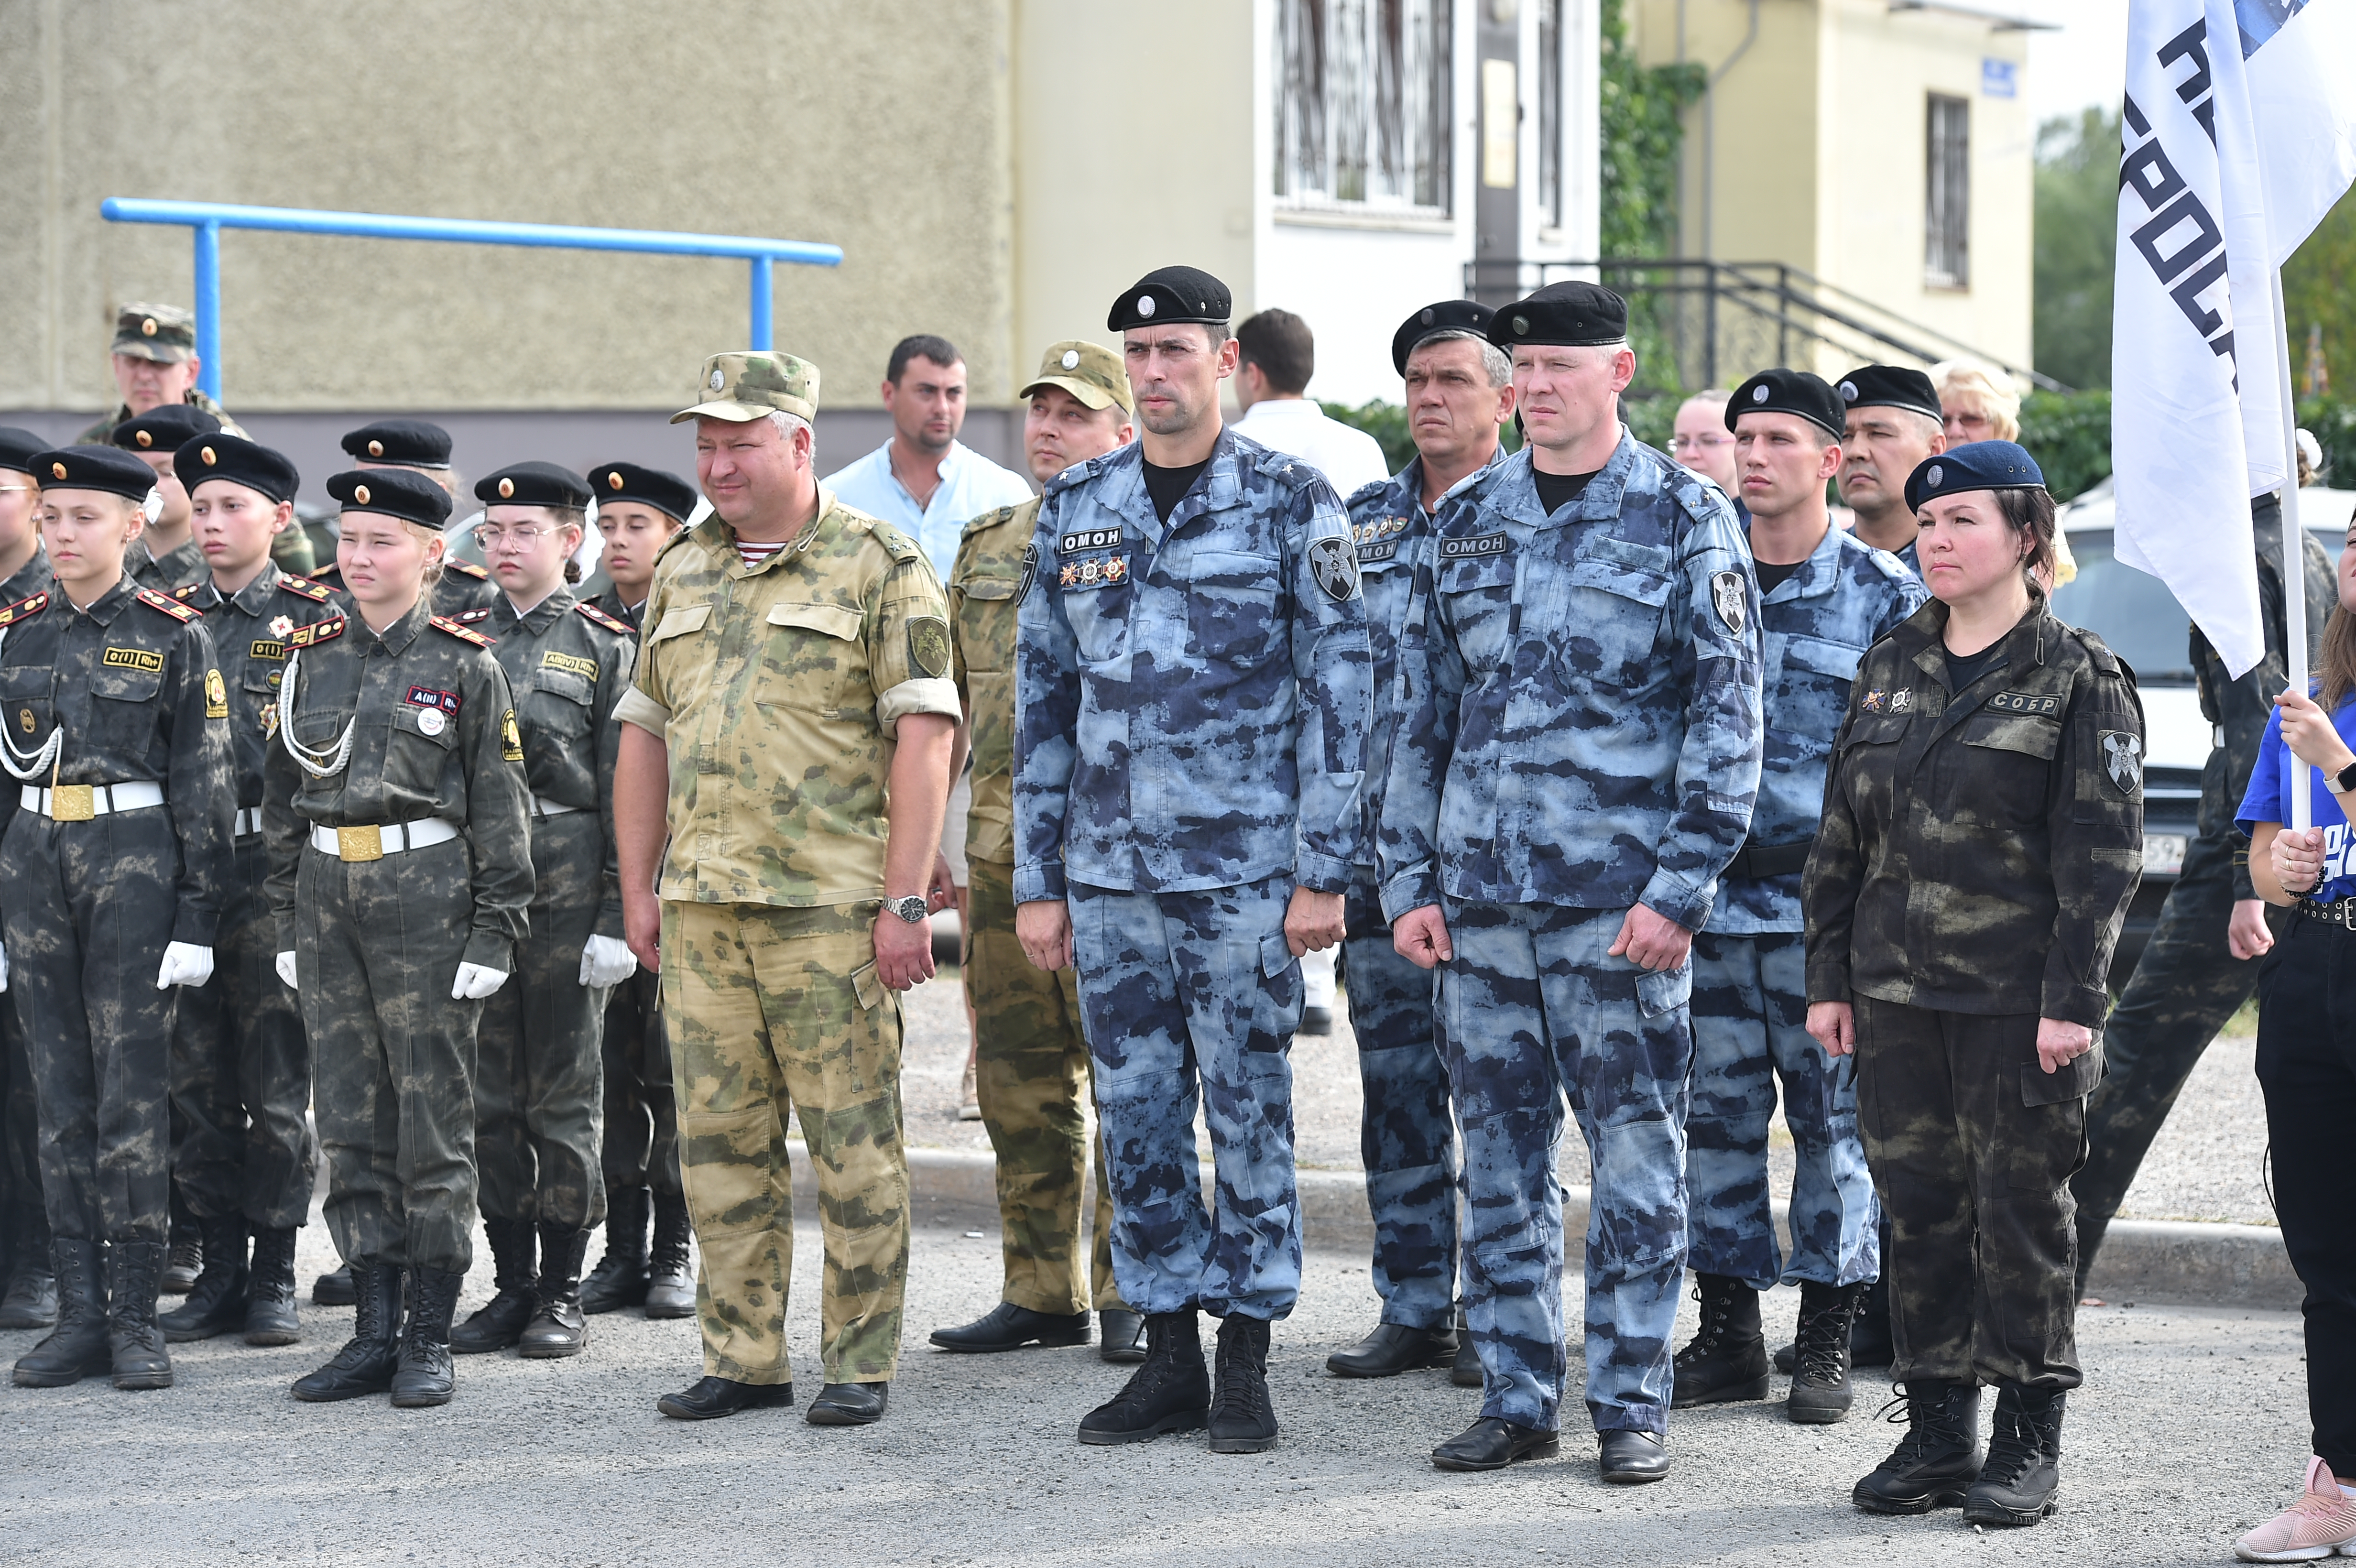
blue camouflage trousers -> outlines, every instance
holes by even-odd
[[[1440,969],[1438,1026],[1464,1140],[1466,1204],[1465,1265],[1468,1319],[1485,1377],[1482,1416],[1556,1431],[1567,1370],[1561,1280],[1564,1259],[1561,1188],[1554,1173],[1566,1097],[1590,1150],[1592,1188],[1585,1251],[1586,1403],[1595,1429],[1665,1433],[1673,1381],[1672,1339],[1686,1253],[1685,1123],[1693,1046],[1687,1010],[1692,968],[1655,974],[1608,954],[1625,912],[1449,901],[1443,906],[1455,956]]]
[[[1364,1104],[1361,1145],[1369,1206],[1376,1232],[1371,1274],[1385,1323],[1422,1329],[1448,1327],[1456,1294],[1458,1165],[1449,1082],[1434,1033],[1435,976],[1398,955],[1381,913],[1376,880],[1372,868],[1360,868],[1347,894],[1341,972],[1358,1052]]]
[[[1732,1276],[1763,1291],[1786,1279],[1844,1286],[1879,1277],[1878,1207],[1859,1136],[1853,1056],[1831,1059],[1805,1030],[1804,935],[1796,932],[1733,935],[1703,932],[1694,938],[1691,1014],[1694,1046],[1691,1107],[1686,1125],[1690,1236],[1687,1265],[1701,1273]],[[1778,1081],[1797,1161],[1791,1200],[1792,1254],[1785,1264],[1768,1190],[1768,1143]]]
[[[1226,888],[1183,892],[1124,892],[1073,884],[1068,891],[1075,955],[1112,1196],[1114,1274],[1122,1301],[1147,1314],[1201,1308],[1270,1320],[1285,1317],[1297,1299],[1301,1266],[1301,1225],[1295,1182],[1290,1049],[1302,1007],[1301,972],[1281,929],[1293,882],[1288,875]],[[1204,1205],[1194,1127],[1198,1104],[1210,1136],[1215,1203]]]

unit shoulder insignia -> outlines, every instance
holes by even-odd
[[[51,596],[45,591],[0,608],[0,627],[4,627],[37,613],[46,608]]]
[[[200,613],[182,603],[166,594],[147,589],[140,589],[134,596],[139,602],[184,624],[199,621],[202,617]]]
[[[577,613],[593,624],[607,631],[634,639],[637,636],[637,632],[626,623],[613,615],[588,601],[580,601],[574,607]]]
[[[332,590],[326,585],[305,577],[287,574],[281,577],[278,586],[288,592],[315,603],[328,603],[332,597]]]
[[[338,615],[309,625],[292,627],[286,640],[294,648],[302,649],[336,639],[343,635],[348,624],[345,616]]]
[[[429,624],[434,628],[479,648],[488,649],[494,646],[496,640],[473,630],[455,620],[438,615],[429,617]]]

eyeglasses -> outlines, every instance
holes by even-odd
[[[1671,452],[1713,448],[1730,444],[1733,439],[1730,435],[1711,433],[1697,436],[1680,434],[1673,435],[1669,443]]]
[[[534,524],[499,525],[488,523],[477,524],[473,531],[477,543],[487,549],[500,548],[503,544],[511,543],[518,549],[530,549],[539,539],[555,530],[551,525]]]

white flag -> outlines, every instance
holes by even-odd
[[[2272,264],[2284,264],[2356,180],[2356,4],[2349,0],[2238,0],[2236,10],[2250,98],[2257,129]]]

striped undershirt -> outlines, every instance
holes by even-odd
[[[749,542],[739,539],[735,544],[744,564],[749,569],[756,568],[786,548],[787,541],[766,542]]]

